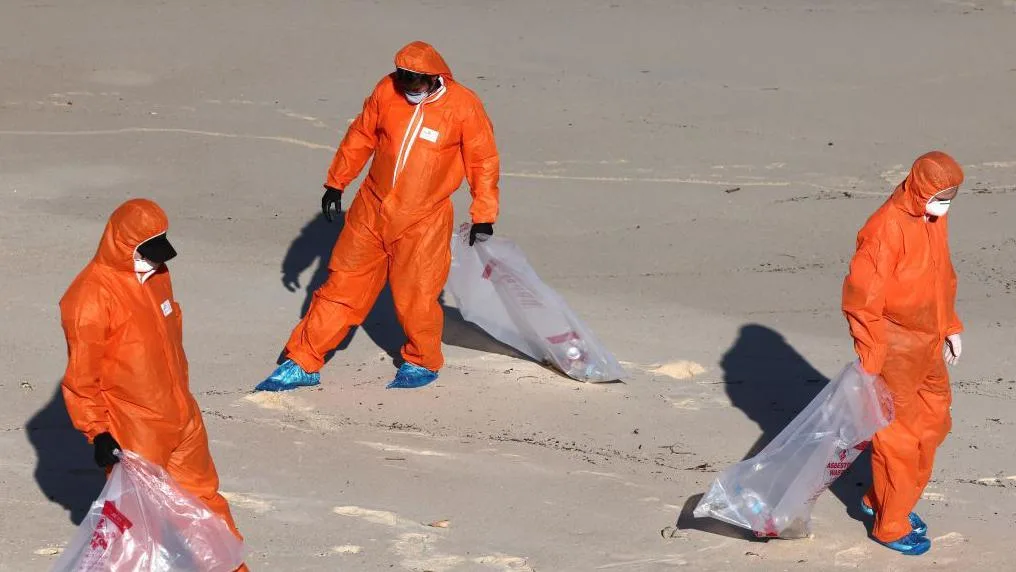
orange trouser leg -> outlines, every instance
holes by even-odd
[[[218,493],[219,479],[209,451],[207,434],[200,415],[190,422],[185,429],[182,441],[174,448],[172,443],[179,439],[179,435],[145,435],[143,440],[137,440],[131,435],[123,435],[122,446],[140,455],[149,462],[163,467],[174,481],[184,489],[198,497],[211,510],[222,518],[230,529],[238,538],[243,539],[236,526],[229,509],[227,501]],[[244,572],[248,570],[244,564],[236,571]],[[106,472],[109,477],[111,468],[107,468]]]
[[[948,377],[942,357],[931,358],[924,372],[907,371],[903,368],[892,367],[889,361],[883,375],[894,395],[895,419],[889,426],[876,434],[872,443],[873,485],[865,500],[877,510],[873,535],[879,541],[888,542],[898,540],[910,532],[909,514],[913,511],[931,477],[935,451],[944,440],[951,426],[949,407],[951,400]],[[920,360],[906,360],[911,364]],[[932,355],[941,356],[940,351]]]
[[[196,496],[213,512],[220,516],[238,538],[243,539],[236,526],[226,501],[219,492],[219,479],[209,450],[207,433],[199,415],[191,422],[186,435],[180,445],[173,451],[165,468],[171,477],[183,488]]]
[[[450,204],[415,225],[392,244],[393,256],[390,274],[390,282],[397,316],[404,330],[408,340],[402,349],[401,355],[406,361],[433,371],[439,370],[444,362],[441,347],[444,314],[438,299],[446,283],[450,267],[451,256],[450,245],[453,223],[453,211]]]
[[[950,412],[951,402],[951,389],[948,374],[944,360],[938,360],[931,373],[918,393],[919,402],[924,413],[919,417],[916,433],[918,437],[920,449],[919,454],[917,490],[916,494],[921,497],[932,475],[934,460],[937,449],[944,441],[951,429],[952,424]]]
[[[334,248],[329,265],[330,274],[326,282],[314,293],[312,302],[306,315],[293,331],[286,346],[286,355],[308,372],[317,372],[323,367],[325,355],[341,343],[351,327],[362,323],[383,287],[388,273],[388,256],[378,236],[348,217],[347,222]]]
[[[876,434],[872,441],[872,460],[873,484],[866,500],[876,511],[875,525],[873,529],[873,536],[880,541],[889,542],[900,539],[911,531],[908,515],[912,510],[918,498],[914,493],[917,489],[918,440],[909,427],[897,417],[889,426]],[[899,417],[900,406],[897,400],[896,413]]]

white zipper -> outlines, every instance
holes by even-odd
[[[420,116],[420,124],[422,125],[423,114],[422,111],[423,101],[415,106],[413,115],[405,133],[397,158],[396,164],[393,171],[392,186],[394,188],[398,175],[408,155],[406,148],[407,143],[416,123],[418,115]],[[410,148],[412,146],[410,141]]]
[[[441,79],[441,87],[426,99],[415,106],[413,115],[404,135],[393,173],[392,182],[392,187],[394,190],[398,176],[404,168],[408,161],[409,156],[416,139],[417,139],[422,128],[425,115],[423,112],[423,106],[438,100],[445,94],[446,90],[443,79]]]
[[[413,131],[412,135],[409,140],[409,143],[402,157],[402,164],[396,168],[398,173],[404,168],[407,162],[412,149],[415,142],[418,137],[423,125],[423,121],[425,114],[421,113],[419,122],[417,122],[416,127]]]

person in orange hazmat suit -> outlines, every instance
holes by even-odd
[[[404,362],[388,388],[420,387],[434,381],[443,363],[441,348],[443,313],[438,300],[449,273],[453,212],[450,197],[466,178],[472,194],[470,245],[491,235],[498,213],[499,159],[491,123],[477,95],[456,81],[439,52],[424,42],[412,42],[395,55],[396,71],[380,80],[342,140],[327,175],[321,208],[328,219],[339,210],[342,192],[373,156],[369,171],[351,206],[329,262],[329,278],[315,293],[307,314],[293,331],[285,348],[286,360],[255,389],[271,392],[318,384],[325,355],[339,345],[352,326],[361,324],[387,280],[390,284],[397,316],[408,339],[401,352]]]
[[[164,263],[177,255],[167,238],[168,218],[155,202],[135,198],[122,204],[111,214],[93,259],[77,276],[60,301],[61,318],[68,349],[68,362],[61,388],[72,423],[94,444],[96,463],[108,469],[119,460],[115,454],[122,446],[165,468],[178,484],[202,500],[241,540],[226,501],[218,492],[219,480],[209,449],[208,438],[198,405],[189,390],[188,365],[182,343],[182,312],[173,294],[169,271]]]
[[[963,180],[963,170],[953,158],[942,152],[930,152],[917,159],[907,177],[862,228],[857,237],[857,249],[843,288],[843,308],[862,368],[869,373],[882,376],[892,392],[895,417],[889,426],[875,434],[872,444],[873,485],[864,498],[861,509],[876,517],[872,537],[890,548],[910,555],[924,554],[930,547],[926,525],[913,510],[931,476],[935,452],[950,430],[951,393],[946,363],[955,365],[962,351],[961,332],[963,327],[954,309],[958,282],[949,255],[947,212]]]

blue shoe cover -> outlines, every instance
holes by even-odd
[[[926,535],[928,530],[927,524],[916,513],[912,512],[909,515],[909,521],[912,527],[912,532],[919,535]],[[861,504],[861,508],[862,512],[869,516],[875,516],[875,510],[862,501]]]
[[[890,542],[878,542],[881,544],[904,555],[918,556],[927,552],[931,547],[931,541],[923,535],[919,535],[915,533],[911,533],[896,541]]]
[[[320,385],[320,373],[307,373],[297,364],[293,360],[287,359],[284,363],[274,370],[272,374],[266,379],[256,386],[255,391],[269,391],[274,392],[292,390],[301,387]]]
[[[435,381],[438,377],[438,373],[410,363],[406,361],[399,369],[394,380],[386,386],[388,389],[399,388],[416,388],[425,386]]]

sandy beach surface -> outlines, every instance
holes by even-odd
[[[152,2],[6,1],[0,9],[0,270],[0,571],[47,571],[104,481],[84,440],[70,426],[58,388],[67,358],[56,302],[93,252],[109,212],[128,197],[152,197],[167,210],[179,257],[171,263],[177,298],[183,307],[192,389],[202,407],[221,480],[258,571],[454,571],[863,570],[1008,570],[1016,524],[1016,237],[1012,215],[1016,206],[1016,2],[1006,1],[512,1]],[[321,388],[285,394],[250,394],[268,373],[317,284],[341,224],[326,224],[318,213],[321,186],[333,149],[399,47],[418,38],[435,44],[460,80],[480,94],[495,125],[502,157],[502,214],[496,232],[519,243],[542,278],[557,290],[632,372],[623,384],[582,385],[519,357],[447,311],[446,366],[437,384],[418,391],[385,391],[402,338],[388,294],[323,371]],[[854,355],[838,304],[857,230],[921,153],[938,147],[963,163],[968,180],[950,215],[952,254],[960,279],[958,309],[966,324],[964,360],[953,370],[954,424],[919,509],[930,526],[933,551],[915,560],[873,544],[855,506],[871,477],[864,458],[817,502],[810,540],[757,542],[689,514],[716,474],[777,433]],[[465,220],[469,194],[456,195],[457,220]]]

